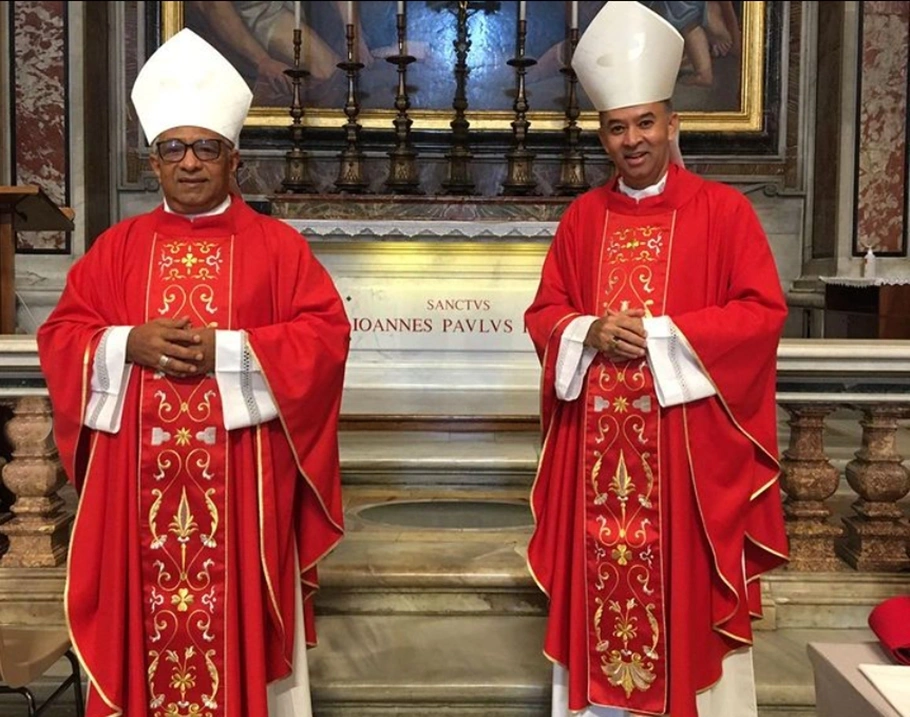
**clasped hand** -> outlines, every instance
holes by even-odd
[[[589,328],[584,344],[601,352],[613,361],[623,361],[644,357],[646,347],[646,333],[642,319],[645,314],[643,309],[632,309],[618,312],[610,310],[602,317],[594,321]]]
[[[204,375],[213,371],[215,366],[215,331],[210,328],[194,329],[188,317],[180,319],[155,319],[132,329],[127,340],[126,355],[127,361],[154,369],[178,378]]]

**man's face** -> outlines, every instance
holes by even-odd
[[[659,181],[668,167],[670,155],[670,143],[675,139],[678,128],[678,115],[670,110],[669,106],[663,102],[646,104],[601,112],[599,134],[602,144],[616,166],[626,185],[638,189],[652,185]]]
[[[164,195],[170,208],[177,213],[194,214],[206,212],[218,206],[228,194],[232,178],[239,164],[239,153],[224,137],[208,129],[184,126],[167,130],[158,136],[150,156],[150,163],[160,183]],[[182,149],[176,139],[188,145],[200,140],[209,140],[196,148],[187,147],[184,156],[178,161],[168,161],[175,152],[177,157]],[[197,151],[205,158],[201,159],[196,155]]]

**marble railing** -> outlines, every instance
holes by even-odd
[[[789,415],[789,439],[781,458],[784,508],[792,554],[791,569],[818,572],[852,568],[860,571],[895,572],[910,567],[910,526],[902,506],[910,490],[910,476],[895,446],[902,419],[910,418],[910,342],[814,340],[784,340],[780,346],[778,365],[778,403]],[[0,337],[0,398],[7,441],[2,466],[2,481],[14,503],[0,507],[0,569],[56,567],[64,563],[73,510],[60,495],[65,482],[52,437],[53,414],[38,362],[34,338],[29,336]],[[845,469],[846,481],[853,492],[850,513],[838,521],[832,508],[842,478],[825,451],[826,417],[846,408],[860,416],[861,440]]]

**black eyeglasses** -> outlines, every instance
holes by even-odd
[[[159,156],[164,162],[175,163],[182,161],[186,154],[187,148],[192,148],[193,152],[197,159],[204,162],[213,161],[220,157],[222,149],[223,140],[215,138],[206,138],[200,139],[188,144],[177,138],[162,141],[157,143],[156,148]]]

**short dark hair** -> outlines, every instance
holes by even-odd
[[[666,99],[661,102],[664,106],[669,116],[673,114],[673,105],[671,99]],[[599,126],[604,127],[604,119],[606,114],[609,110],[604,111],[599,111],[598,114]]]

